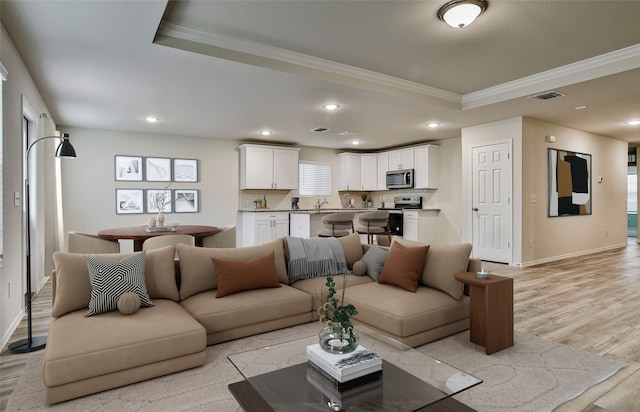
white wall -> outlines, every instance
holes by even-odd
[[[23,99],[27,101],[35,113],[50,113],[47,108],[31,76],[3,25],[0,37],[0,60],[8,72],[8,79],[3,85],[3,154],[3,226],[4,260],[0,269],[0,343],[4,343],[9,338],[12,331],[22,318],[24,286],[24,257],[22,241],[23,205],[14,206],[14,192],[19,193],[23,198],[22,151],[22,137],[21,132]],[[32,157],[32,162],[41,161],[47,149],[52,146],[44,143],[39,146],[40,154]],[[10,282],[12,286],[10,296],[8,286]],[[36,125],[36,130],[44,130]],[[39,272],[40,277],[44,274]]]
[[[599,251],[626,245],[626,169],[627,143],[609,138],[528,118],[516,118],[462,129],[462,199],[463,210],[471,211],[471,148],[477,145],[511,140],[513,153],[513,253],[512,264],[526,266]],[[592,215],[551,218],[547,217],[548,181],[547,147],[592,154],[592,192],[593,210]],[[463,213],[463,240],[471,242],[471,213]],[[557,137],[556,143],[546,143],[545,138],[549,134]],[[538,201],[534,203],[529,202],[530,195],[537,196]],[[603,184],[597,183],[597,176],[604,176]]]
[[[76,231],[95,233],[103,229],[146,224],[154,214],[134,214],[120,215],[116,214],[115,189],[163,189],[167,184],[163,182],[128,182],[115,180],[114,156],[122,155],[198,159],[199,181],[195,183],[173,182],[168,189],[199,189],[199,213],[166,213],[166,223],[193,224],[220,226],[228,224],[235,224],[238,205],[239,174],[237,142],[171,136],[76,128],[62,128],[68,132],[78,158],[62,163],[62,191],[65,232]],[[132,250],[132,241],[122,241],[122,250]]]

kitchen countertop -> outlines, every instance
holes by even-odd
[[[338,209],[334,208],[308,209],[282,209],[260,208],[254,208],[250,209],[241,209],[237,212],[244,213],[249,213],[258,212],[267,213],[284,212],[298,214],[323,214],[332,213],[353,211],[354,212],[358,212],[375,211],[379,209],[375,208],[342,208]],[[440,208],[432,207],[426,207],[422,209],[408,209],[406,210],[419,211],[440,211]]]

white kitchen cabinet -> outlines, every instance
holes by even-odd
[[[361,190],[361,167],[360,160],[361,162],[360,154],[350,153],[338,153],[339,161],[339,179],[338,190]]]
[[[299,149],[273,146],[255,145],[244,144],[239,147],[240,153],[240,189],[271,189],[294,190],[298,189],[298,153]]]
[[[403,213],[403,238],[409,240],[414,241],[418,241],[419,215],[419,211],[411,211],[405,210]]]
[[[388,171],[388,167],[389,157],[387,152],[382,153],[377,153],[377,186],[376,190],[380,191],[383,190],[387,190],[386,183],[386,172]]]
[[[414,170],[414,188],[419,189],[436,189],[438,185],[439,153],[439,146],[433,145],[426,145],[414,148],[414,157],[415,161]]]
[[[366,191],[372,191],[377,190],[378,184],[377,167],[378,169],[378,156],[375,154],[360,154],[361,178],[361,190]]]
[[[414,169],[414,149],[399,149],[397,150],[389,151],[388,154],[389,165],[388,166],[388,170],[395,170]]]
[[[289,213],[285,212],[276,212],[272,213],[266,212],[242,212],[242,219],[241,231],[242,241],[242,246],[252,246],[262,244],[289,235]]]

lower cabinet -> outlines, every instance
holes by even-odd
[[[266,212],[243,212],[241,219],[241,230],[242,246],[252,246],[261,244],[289,235],[289,213],[285,212],[276,212],[272,213]]]

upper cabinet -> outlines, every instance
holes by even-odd
[[[414,155],[414,149],[397,149],[399,150],[388,151],[388,170],[396,170],[413,169],[415,164]]]
[[[386,172],[388,171],[389,157],[387,152],[377,154],[377,190],[379,191],[383,190],[387,190],[386,185]]]
[[[414,170],[414,188],[419,189],[437,189],[438,185],[439,155],[439,146],[433,145],[426,145],[413,148],[415,161]]]
[[[299,149],[274,146],[269,146],[245,144],[239,147],[240,153],[240,189],[271,189],[294,190],[298,189],[298,153]]]
[[[339,190],[368,191],[377,190],[378,180],[377,182],[378,158],[376,154],[338,153],[339,161]]]
[[[338,190],[361,190],[361,171],[360,154],[350,153],[338,153],[339,163],[339,177]]]

